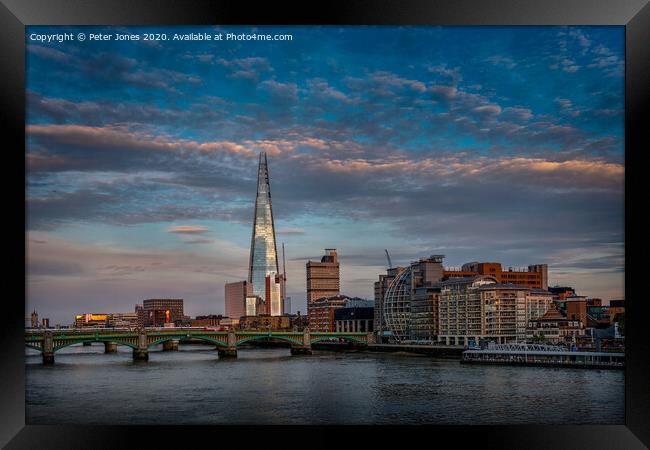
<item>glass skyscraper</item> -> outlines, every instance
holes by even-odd
[[[273,219],[271,197],[266,152],[260,152],[257,187],[251,245],[248,280],[252,294],[261,297],[266,303],[272,300],[267,298],[266,277],[272,274],[271,281],[275,280],[276,274],[279,274],[275,235]]]

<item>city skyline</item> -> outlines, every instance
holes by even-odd
[[[339,249],[342,294],[372,299],[373,283],[386,266],[384,247],[398,266],[435,253],[445,253],[450,267],[476,260],[502,262],[505,267],[549,263],[549,284],[570,284],[581,294],[609,299],[623,296],[623,30],[616,27],[263,27],[295,34],[292,43],[144,43],[106,42],[27,45],[27,308],[63,324],[72,314],[100,309],[125,310],[142,299],[160,296],[185,298],[188,314],[223,313],[224,282],[242,280],[247,271],[258,152],[267,151],[273,180],[276,233],[287,249],[287,291],[295,310],[305,311],[304,265],[327,248]]]

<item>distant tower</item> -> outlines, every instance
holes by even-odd
[[[272,300],[267,298],[267,276],[274,275],[268,280],[273,284],[279,272],[271,199],[270,187],[266,153],[261,151],[259,158],[257,188],[251,244],[249,266],[248,283],[250,284],[251,294],[261,297],[266,303]],[[275,293],[275,287],[271,285],[269,291]]]
[[[34,310],[31,314],[31,328],[38,328],[39,326],[38,315],[36,311]]]

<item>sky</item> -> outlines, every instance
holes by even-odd
[[[506,268],[548,263],[550,284],[572,285],[580,294],[608,299],[624,298],[624,27],[31,27],[26,30],[27,121],[26,126],[26,230],[27,310],[66,325],[79,313],[130,311],[145,298],[184,297],[186,315],[224,313],[224,283],[246,279],[249,254],[259,151],[267,151],[278,251],[285,242],[288,295],[292,297],[292,310],[305,312],[305,262],[321,258],[325,248],[337,248],[341,264],[341,293],[373,299],[373,283],[386,268],[385,248],[397,266],[434,254],[445,254],[444,266],[456,267],[471,261],[497,261]],[[174,41],[171,36],[194,32],[292,34],[292,41]],[[66,32],[139,34],[140,41],[36,41],[29,36]],[[142,41],[143,33],[167,33],[168,41]]]

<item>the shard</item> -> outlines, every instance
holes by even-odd
[[[272,208],[268,169],[266,153],[261,151],[259,158],[259,163],[257,183],[257,188],[251,244],[248,280],[252,295],[258,296],[265,302],[268,313],[272,315],[281,315],[281,305],[278,294],[276,294],[275,283],[280,281],[281,276],[278,269],[278,262]],[[267,287],[267,277],[271,285]]]

